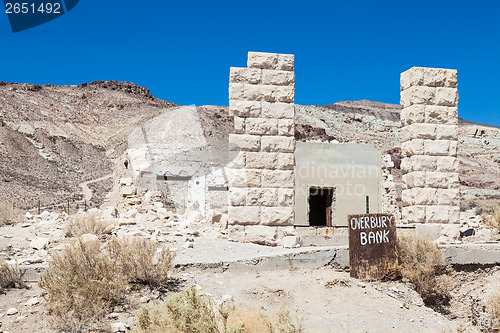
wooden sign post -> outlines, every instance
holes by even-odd
[[[396,268],[397,262],[396,244],[397,240],[395,219],[392,214],[365,214],[361,215],[348,215],[350,275],[351,277],[369,281],[379,280],[392,269]]]

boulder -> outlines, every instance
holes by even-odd
[[[34,238],[30,243],[30,247],[36,249],[36,250],[40,250],[45,249],[49,242],[49,238]]]

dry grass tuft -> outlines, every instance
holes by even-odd
[[[420,294],[425,304],[440,306],[448,303],[450,298],[449,292],[450,284],[449,270],[443,260],[441,251],[438,246],[431,241],[427,239],[414,236],[400,236],[398,239],[398,251],[399,271],[401,276],[410,282],[415,286],[415,290]]]
[[[12,266],[4,262],[0,264],[0,291],[11,288],[22,288],[26,286],[23,279],[25,271],[17,266]]]
[[[23,215],[24,215],[24,211],[20,209],[14,208],[11,204],[5,203],[0,203],[0,226],[7,225],[15,224],[21,220]]]
[[[147,285],[154,287],[158,287],[166,284],[170,279],[168,273],[175,255],[166,247],[158,251],[156,243],[147,239],[141,238],[135,238],[125,239],[113,238],[108,244],[108,249],[111,258],[123,276],[127,278],[129,282]]]
[[[497,324],[500,323],[500,292],[498,292],[490,296],[487,300],[487,310],[489,314],[493,317]]]
[[[66,237],[79,237],[85,234],[93,234],[98,236],[106,234],[111,224],[109,221],[101,220],[100,212],[96,211],[85,213],[79,213],[71,216],[68,224],[66,228]]]
[[[94,242],[84,243],[77,241],[59,254],[53,257],[46,272],[41,275],[39,285],[48,292],[49,310],[53,319],[53,325],[60,330],[67,332],[80,332],[93,330],[98,330],[102,328],[104,316],[112,306],[121,302],[125,296],[126,282],[124,277],[116,273],[114,264],[106,254],[100,251],[100,242]]]
[[[84,243],[78,240],[58,254],[53,257],[49,263],[49,268],[41,275],[39,285],[47,291],[49,311],[53,318],[52,322],[54,327],[65,332],[83,332],[103,330],[108,323],[105,316],[115,305],[124,304],[126,293],[131,287],[130,283],[139,283],[155,287],[160,286],[168,282],[169,278],[168,271],[172,262],[173,256],[168,249],[157,251],[155,242],[144,239],[132,239],[126,240],[114,239],[109,242],[107,247],[101,249],[101,243],[97,241]]]
[[[237,308],[233,305],[223,305],[216,308],[210,298],[200,293],[193,287],[183,292],[172,295],[159,304],[145,306],[138,312],[137,329],[139,333],[301,333],[305,331],[301,325],[293,322],[288,313],[280,314],[276,322],[272,322],[263,311],[245,311]]]
[[[497,208],[489,214],[484,213],[480,216],[482,216],[482,223],[487,226],[496,229],[500,232],[500,209],[498,208]]]

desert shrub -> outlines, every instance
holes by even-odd
[[[500,209],[497,208],[489,214],[484,213],[480,216],[482,216],[482,223],[487,226],[494,228],[500,231]]]
[[[420,294],[425,304],[430,305],[443,305],[449,302],[449,297],[450,279],[449,275],[450,271],[445,264],[442,258],[442,253],[438,246],[428,239],[415,236],[400,236],[398,239],[398,269],[401,276],[406,279],[415,286],[415,290]]]
[[[125,240],[113,239],[108,242],[108,247],[102,248],[100,241],[88,242],[76,241],[51,259],[48,269],[41,275],[39,283],[47,292],[49,311],[52,316],[53,326],[65,332],[87,332],[91,330],[102,330],[107,323],[105,316],[116,305],[124,303],[126,291],[130,289],[130,283],[139,283],[155,287],[168,282],[169,277],[168,273],[173,257],[169,249],[164,249],[158,253],[155,242],[144,239],[131,239]]]
[[[52,316],[54,327],[66,332],[81,332],[100,329],[104,321],[104,316],[112,306],[122,301],[126,288],[126,279],[116,272],[114,264],[107,254],[100,250],[100,242],[92,242],[84,243],[77,241],[59,254],[54,255],[49,263],[49,267],[40,277],[39,285],[47,291],[49,312]]]
[[[6,203],[0,203],[0,226],[6,225],[13,224],[19,221],[24,213],[22,210],[15,208],[10,204]]]
[[[497,325],[500,321],[500,292],[497,292],[488,298],[486,303],[488,312],[493,318],[496,321]]]
[[[66,237],[79,237],[84,234],[102,235],[106,233],[112,223],[101,219],[99,211],[91,211],[87,213],[79,213],[71,216],[66,229]]]
[[[127,278],[129,282],[142,284],[157,287],[164,285],[170,278],[168,273],[175,255],[166,246],[158,253],[156,243],[150,240],[142,238],[136,238],[124,239],[114,238],[108,242],[108,249],[111,258],[123,276]]]
[[[275,322],[271,321],[264,311],[250,311],[238,309],[233,305],[223,305],[216,307],[211,299],[207,296],[199,293],[193,286],[183,292],[171,295],[165,301],[155,305],[147,305],[140,310],[137,315],[137,325],[136,332],[141,333],[300,333],[304,332],[302,325],[293,321],[288,313],[281,313]]]
[[[17,266],[12,266],[4,262],[0,264],[0,291],[11,288],[20,288],[25,287],[23,278],[26,270],[20,268],[16,265]]]

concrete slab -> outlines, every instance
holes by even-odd
[[[443,256],[447,262],[453,265],[496,265],[500,264],[500,243],[487,243],[483,244],[459,244],[441,245]]]

